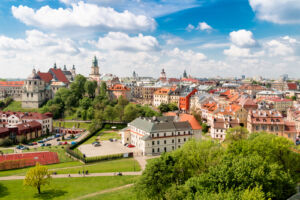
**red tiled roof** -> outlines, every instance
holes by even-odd
[[[115,84],[115,85],[109,88],[109,90],[118,91],[128,91],[131,90],[124,85],[120,84]]]
[[[51,68],[50,71],[52,71],[52,72],[58,80],[59,81],[66,83],[69,83],[68,79],[66,77],[62,71],[61,69],[57,69]]]
[[[193,115],[187,114],[181,113],[183,114],[179,114],[179,121],[184,122],[184,121],[188,121],[190,124],[193,130],[201,130],[202,128],[202,127]],[[178,115],[174,112],[168,112],[163,115],[165,116],[174,116]]]
[[[22,87],[24,85],[24,81],[0,81],[0,86],[6,87],[4,86],[9,87]]]
[[[46,83],[50,83],[50,82],[53,78],[52,74],[49,72],[44,73],[42,72],[38,72],[38,74],[42,80],[46,82]]]
[[[287,82],[288,90],[297,90],[297,84],[295,83],[288,83]]]

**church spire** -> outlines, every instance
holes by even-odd
[[[93,67],[98,67],[98,61],[96,56],[94,56],[93,65]]]

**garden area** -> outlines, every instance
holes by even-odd
[[[102,194],[88,198],[84,199],[87,200],[136,200],[136,196],[134,192],[134,187],[129,187],[131,188],[127,188],[116,191],[109,193]]]
[[[0,186],[0,199],[16,199],[14,200],[23,199],[47,199],[59,200],[72,199],[76,198],[92,193],[129,184],[135,182],[136,178],[135,176],[113,176],[109,177],[93,177],[71,178],[62,178],[52,179],[50,184],[42,187],[42,193],[39,195],[34,187],[23,186],[23,180],[19,180],[1,181]]]
[[[18,101],[13,101],[3,109],[3,111],[7,111],[20,112],[40,112],[40,110],[39,109],[31,108],[33,109],[26,108],[22,108],[22,103]]]

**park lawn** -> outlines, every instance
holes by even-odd
[[[121,137],[118,133],[113,131],[109,132],[107,130],[103,130],[103,129],[99,131],[93,136],[83,143],[84,144],[91,144],[96,141],[96,140],[100,135],[100,141],[103,140],[109,140],[111,138],[115,138],[120,140],[121,138]]]
[[[29,152],[37,152],[44,151],[57,152],[59,159],[61,163],[64,162],[70,162],[74,160],[70,157],[68,155],[65,150],[66,146],[52,146],[50,147],[40,147],[32,149],[27,150],[23,150],[24,153]]]
[[[0,151],[1,151],[5,154],[15,153],[14,152],[14,150],[12,149],[7,149],[3,148],[5,149],[0,149]]]
[[[82,122],[68,122],[54,121],[53,124],[54,127],[59,127],[59,123],[61,123],[61,127],[68,128],[78,127],[78,123],[79,125],[80,123],[79,128],[88,130],[90,123]]]
[[[84,170],[88,170],[89,173],[95,173],[114,172],[123,172],[140,171],[141,169],[139,164],[136,160],[132,158],[127,158],[129,159],[123,159],[106,161],[102,161],[97,163],[85,165],[78,166],[78,167],[62,169],[52,170],[60,174],[76,174],[80,171]]]
[[[135,176],[113,176],[109,177],[91,177],[69,178],[62,178],[52,179],[50,185],[46,185],[41,188],[42,194],[38,195],[37,193],[37,189],[27,186],[23,186],[23,180],[17,180],[1,181],[0,186],[0,199],[26,200],[29,199],[40,199],[44,200],[48,199],[57,200],[73,199],[82,196],[92,193],[111,188],[119,187],[125,185],[135,182],[136,178]]]
[[[14,101],[10,103],[4,110],[5,111],[21,112],[40,112],[40,110],[36,108],[30,108],[32,109],[26,108],[22,108],[22,103],[19,101]]]
[[[17,176],[24,176],[29,169],[33,167],[26,167],[28,168],[16,169],[8,170],[4,171],[0,171],[0,177],[16,175]],[[74,161],[72,162],[59,163],[57,164],[47,165],[47,168],[51,170],[52,169],[62,168],[69,167],[79,166],[84,165],[80,162],[78,161]]]
[[[135,200],[137,199],[134,193],[134,188],[132,187],[128,188],[126,188],[116,191],[108,193],[101,194],[93,197],[83,199],[86,200]]]

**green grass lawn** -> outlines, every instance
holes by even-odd
[[[38,199],[47,200],[61,200],[72,199],[92,193],[111,188],[120,187],[120,186],[132,183],[136,180],[135,176],[116,176],[112,177],[92,177],[74,178],[70,178],[52,179],[50,185],[47,185],[41,188],[42,194],[38,195],[36,189],[28,186],[23,186],[23,180],[19,180],[1,181],[0,186],[0,199],[9,200],[7,199],[18,200]]]
[[[39,112],[39,109],[31,108],[33,109],[26,108],[22,108],[21,102],[17,101],[14,101],[10,103],[4,110],[5,111],[23,112]]]
[[[103,132],[108,130],[100,130],[100,131],[95,134],[95,135],[90,138],[85,142],[82,144],[91,144],[96,141],[97,137],[98,138],[99,135],[100,137],[100,141],[103,140],[107,140],[111,138],[116,138],[120,140],[121,138],[121,137],[118,133],[113,131],[111,132]]]
[[[57,152],[58,154],[58,155],[60,162],[70,162],[74,160],[67,155],[65,150],[66,146],[64,145],[62,146],[58,146],[44,147],[40,147],[32,149],[22,151],[26,153],[27,152],[35,152],[44,151]]]
[[[2,148],[4,149],[0,149],[0,151],[1,151],[5,154],[14,153],[14,150],[12,149],[8,149]]]
[[[16,175],[18,176],[22,176],[25,175],[28,170],[33,167],[27,167],[29,168],[15,169],[3,171],[0,171],[0,177]],[[74,162],[59,163],[57,164],[47,165],[48,169],[53,169],[69,167],[79,166],[84,165],[81,162],[77,161],[72,161]]]
[[[88,129],[90,124],[91,123],[87,123],[79,122],[81,123],[75,122],[66,122],[54,121],[53,124],[54,127],[58,127],[62,126],[60,127],[71,128],[76,127],[77,129],[78,125],[78,123],[79,125],[80,123],[79,128],[85,129]],[[61,123],[60,125],[58,124]]]
[[[129,187],[131,188],[127,188],[116,191],[110,193],[106,193],[92,197],[84,199],[86,200],[136,200],[136,198],[134,192],[133,187]]]
[[[135,159],[131,158],[127,158],[129,159],[123,159],[107,161],[103,161],[98,163],[86,165],[82,165],[75,168],[60,169],[56,170],[55,171],[59,174],[76,174],[80,171],[84,170],[88,170],[90,174],[91,173],[95,173],[112,172],[123,172],[136,171],[140,171],[141,169],[138,163]]]
[[[88,170],[90,174],[91,173],[113,172],[121,172],[136,171],[140,171],[141,169],[137,161],[132,158],[127,158],[129,159],[123,159],[107,161],[103,161],[96,163],[85,165],[82,163],[78,161],[68,162],[56,164],[48,165],[47,166],[50,171],[54,171],[58,173],[59,174],[76,174],[79,172],[77,171]],[[7,176],[17,175],[18,176],[24,176],[28,170],[33,167],[29,167],[27,168],[17,169],[2,171],[0,171],[0,177]],[[71,168],[68,167],[73,167]]]

